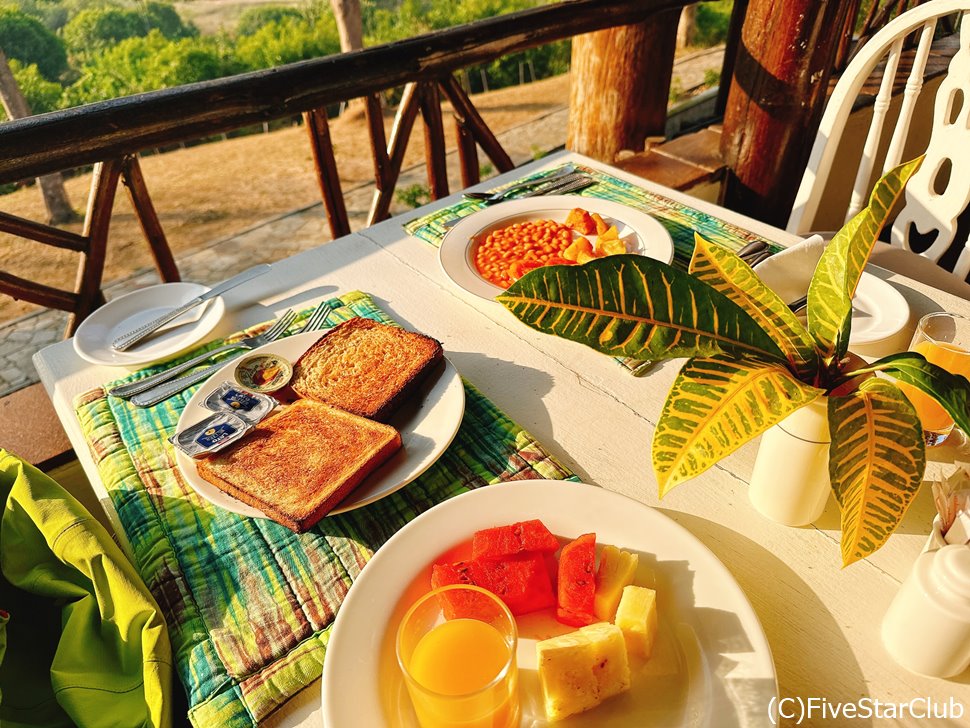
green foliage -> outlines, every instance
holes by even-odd
[[[254,34],[264,26],[277,23],[289,19],[299,20],[305,18],[305,14],[295,8],[287,6],[267,5],[249,8],[242,13],[237,21],[236,36],[249,36]]]
[[[33,114],[39,114],[54,110],[59,106],[63,90],[60,84],[46,80],[41,74],[36,64],[26,66],[15,60],[10,60],[11,70]],[[0,105],[0,121],[7,119],[4,109]]]
[[[239,38],[236,43],[235,52],[236,57],[241,64],[250,69],[267,68],[303,60],[339,53],[340,49],[338,32],[332,14],[313,22],[302,18],[288,18],[265,25],[251,35]]]
[[[396,192],[395,196],[398,201],[412,208],[416,208],[428,203],[432,200],[430,190],[426,185],[416,183],[400,189]]]
[[[146,36],[125,39],[113,47],[92,56],[83,68],[81,78],[65,91],[67,105],[76,105],[230,75],[245,70],[230,54],[217,38],[185,38],[173,41],[166,38],[156,28]]]
[[[15,59],[25,65],[36,64],[38,70],[43,77],[49,81],[56,81],[68,68],[66,51],[61,40],[37,19],[27,15],[11,6],[2,6],[0,10],[0,45],[8,59]]]
[[[697,5],[696,18],[696,27],[695,44],[702,47],[714,46],[725,42],[727,38],[733,4],[733,0],[716,0],[712,2],[705,2]]]
[[[192,25],[184,23],[172,5],[167,3],[147,2],[135,8],[125,8],[117,6],[103,6],[87,8],[77,13],[63,28],[62,35],[72,53],[85,56],[129,38],[146,36],[153,30],[157,30],[163,38],[176,39],[197,36],[199,31]]]

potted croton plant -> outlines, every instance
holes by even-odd
[[[632,255],[612,256],[573,266],[547,266],[529,272],[496,299],[533,329],[583,343],[609,355],[655,360],[688,358],[677,376],[658,421],[653,442],[653,463],[661,497],[677,484],[701,474],[719,460],[810,403],[826,402],[829,441],[828,482],[841,508],[843,565],[848,565],[880,548],[898,525],[920,485],[925,467],[925,450],[919,419],[905,395],[879,371],[928,393],[943,406],[962,430],[970,433],[970,382],[927,362],[919,353],[896,353],[869,364],[848,353],[853,295],[873,246],[905,184],[922,160],[918,159],[891,170],[875,185],[868,205],[835,236],[821,256],[808,290],[807,325],[735,254],[698,236],[688,273],[649,258]]]

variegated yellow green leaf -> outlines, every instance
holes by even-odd
[[[755,272],[733,252],[707,240],[695,232],[695,246],[689,269],[690,273],[723,294],[746,310],[757,323],[772,337],[784,354],[791,370],[804,379],[810,378],[817,368],[817,360],[814,342],[806,328],[777,294],[765,285]]]
[[[824,392],[797,381],[784,366],[718,357],[706,359],[692,359],[682,367],[670,391],[654,434],[652,452],[654,468],[662,498],[674,486],[705,471],[716,462]]]
[[[961,375],[953,374],[938,366],[927,361],[922,354],[911,352],[902,352],[885,357],[875,362],[870,366],[860,370],[860,373],[882,371],[903,382],[919,389],[935,399],[947,412],[963,432],[970,432],[970,381]]]
[[[844,356],[847,350],[851,320],[851,302],[863,269],[871,253],[872,248],[906,183],[922,162],[922,157],[889,170],[874,186],[867,206],[854,217],[841,229],[827,246],[820,259],[808,290],[808,327],[816,343],[821,358],[825,363],[836,362]]]
[[[647,257],[635,255],[615,255],[578,265],[541,267],[526,274],[496,299],[527,325],[537,330],[582,343],[607,354],[645,359],[710,356],[726,352],[736,356],[785,362],[784,356],[778,346],[743,309],[720,293],[689,274]]]
[[[829,470],[833,489],[841,509],[842,531],[841,548],[844,567],[866,557],[882,546],[898,525],[919,488],[925,468],[925,449],[919,420],[912,406],[899,389],[883,379],[872,378],[863,382],[859,389],[847,396],[829,397],[829,418],[831,438]]]

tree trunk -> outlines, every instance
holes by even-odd
[[[38,178],[37,182],[42,194],[48,214],[48,223],[56,225],[75,221],[80,218],[71,206],[64,186],[62,174],[56,173]],[[0,99],[9,119],[17,119],[32,115],[29,106],[11,70],[6,55],[0,49]]]
[[[725,198],[728,207],[781,227],[785,227],[822,112],[840,36],[832,30],[842,28],[850,0],[750,0],[742,29],[742,35],[726,105],[721,149],[729,170]]]
[[[678,8],[660,14],[642,23],[618,27],[578,36],[573,39],[567,148],[610,163],[621,150],[643,151],[647,137],[664,135],[679,12]]]
[[[679,21],[677,31],[677,49],[681,50],[693,45],[696,38],[696,29],[697,5],[688,5],[683,8]]]
[[[363,48],[362,23],[360,0],[329,0],[336,20],[340,40],[341,52],[347,52]]]

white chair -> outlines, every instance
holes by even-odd
[[[834,205],[845,211],[844,220],[850,219],[865,205],[872,186],[883,172],[923,152],[927,158],[905,188],[905,201],[892,226],[892,246],[912,251],[913,227],[920,233],[920,246],[932,241],[920,254],[936,263],[955,243],[958,217],[970,203],[970,12],[970,0],[932,0],[893,19],[861,48],[836,85],[824,113],[787,228],[791,232],[802,234],[825,227],[838,228],[843,220],[819,222]],[[937,91],[931,120],[921,126],[929,131],[929,142],[913,133],[920,125],[913,123],[938,20],[953,15],[959,26],[959,46]],[[851,113],[862,86],[882,63],[884,70],[872,110],[872,120],[862,148],[844,136]],[[916,51],[901,99],[891,98],[906,37],[918,33]],[[962,248],[953,267],[961,287],[970,272],[970,254],[966,240],[956,241]],[[845,186],[852,175],[843,173],[846,166],[856,171],[847,207]],[[842,186],[842,199],[831,189]],[[911,272],[892,267],[907,276]]]

